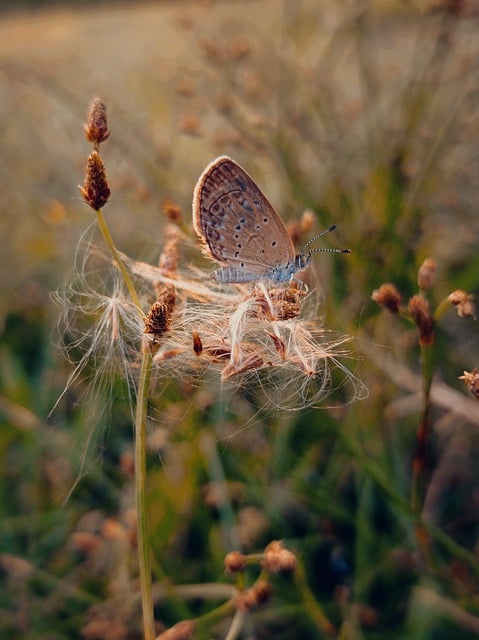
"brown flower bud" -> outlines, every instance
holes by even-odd
[[[107,139],[111,135],[107,125],[107,109],[105,104],[99,98],[95,98],[91,104],[89,110],[88,121],[84,128],[86,137],[88,141],[95,143],[95,147]]]
[[[399,312],[399,307],[402,301],[401,295],[395,285],[390,283],[384,283],[377,289],[372,292],[371,299],[381,305],[388,309],[391,313],[396,314]]]
[[[309,208],[306,208],[303,213],[300,220],[301,232],[302,234],[306,234],[312,231],[314,225],[316,220],[316,216],[313,210]]]
[[[462,290],[456,290],[448,296],[448,300],[456,307],[456,310],[459,317],[464,318],[469,317],[475,319],[475,306],[473,300],[473,295],[466,292]]]
[[[479,400],[479,375],[478,371],[475,367],[471,372],[464,371],[464,375],[459,377],[459,379],[464,381],[470,392]]]
[[[86,171],[84,185],[79,187],[85,201],[89,204],[91,208],[97,211],[103,207],[108,201],[111,193],[106,175],[105,166],[98,152],[94,151],[89,155]]]
[[[180,206],[171,200],[168,199],[163,202],[162,209],[164,215],[173,223],[177,224],[181,222],[182,218],[182,214]]]
[[[163,275],[171,278],[176,275],[179,259],[178,247],[180,239],[180,233],[177,227],[173,225],[168,225],[165,235],[167,239],[159,259],[159,268],[162,274]]]
[[[193,339],[193,347],[194,353],[198,356],[202,355],[203,350],[203,346],[201,338],[198,332],[194,331],[193,331],[192,335]]]
[[[409,300],[408,309],[417,327],[419,335],[419,341],[421,345],[430,345],[434,343],[434,320],[430,313],[428,301],[421,295],[415,295]]]
[[[265,549],[262,565],[265,570],[273,573],[277,573],[280,571],[290,571],[295,569],[297,562],[295,555],[289,550],[285,549],[281,541],[272,541]]]
[[[418,273],[418,285],[420,289],[430,289],[434,285],[436,278],[436,261],[432,258],[426,258],[423,262],[419,268]]]
[[[224,564],[225,570],[228,574],[233,574],[244,570],[245,564],[245,555],[237,551],[234,551],[227,554],[224,560]]]
[[[242,611],[247,612],[255,608],[270,598],[272,591],[272,587],[267,581],[259,580],[249,589],[247,589],[238,594],[236,598],[236,606]]]
[[[269,290],[269,296],[267,299],[263,292],[259,290],[255,291],[253,295],[260,307],[262,313],[268,318],[272,320],[286,320],[294,318],[300,314],[301,308],[301,299],[307,293],[303,290],[297,289],[288,286],[288,289],[281,288],[277,288]]]
[[[195,632],[196,626],[195,622],[191,620],[185,620],[176,624],[172,627],[161,633],[157,636],[156,640],[189,640],[193,637]]]
[[[152,344],[157,346],[161,338],[170,328],[172,315],[176,301],[176,292],[174,286],[166,286],[160,293],[156,301],[152,304],[148,313],[145,319],[145,328],[144,333],[152,335]]]

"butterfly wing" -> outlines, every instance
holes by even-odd
[[[242,271],[260,276],[277,266],[294,260],[295,253],[293,243],[283,222],[254,181],[236,162],[225,156],[221,156],[212,162],[201,175],[194,190],[193,207],[193,228],[205,246],[209,255],[221,263]]]

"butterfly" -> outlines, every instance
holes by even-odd
[[[312,252],[327,251],[349,253],[350,249],[314,249],[306,251],[310,243],[334,229],[335,225],[310,240],[304,247],[302,253],[296,253],[290,236],[284,223],[255,182],[240,165],[227,156],[220,156],[210,163],[199,178],[194,190],[193,205],[193,228],[205,247],[208,254],[224,266],[211,273],[212,280],[224,283],[240,283],[266,280],[285,282],[293,280],[296,272],[305,268],[311,263]]]

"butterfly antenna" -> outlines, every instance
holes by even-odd
[[[309,245],[318,239],[328,234],[336,229],[336,223],[328,229],[320,233],[313,237],[304,245],[303,250],[306,250]],[[315,249],[308,250],[309,254],[317,252],[325,252],[346,253],[351,253],[350,249],[323,248],[317,248]]]

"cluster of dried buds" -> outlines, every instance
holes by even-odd
[[[434,259],[428,257],[420,267],[418,273],[418,284],[420,292],[409,299],[406,310],[402,306],[402,297],[396,286],[390,283],[383,284],[371,294],[371,299],[389,310],[392,314],[401,314],[412,319],[417,328],[420,345],[425,346],[434,344],[435,338],[435,328],[436,320],[435,315],[439,315],[446,305],[452,304],[459,317],[476,319],[473,295],[461,290],[456,290],[449,295],[445,301],[438,306],[435,314],[431,313],[429,301],[424,293],[434,285],[436,278],[436,263]],[[479,375],[475,369],[471,372],[464,371],[464,375],[460,377],[475,397],[479,399]]]
[[[107,111],[106,106],[99,98],[95,98],[90,107],[87,124],[85,126],[85,134],[88,141],[93,143],[94,149],[88,159],[84,182],[83,186],[79,186],[80,191],[84,199],[90,207],[96,211],[100,210],[108,201],[111,194],[104,164],[99,153],[99,147],[102,142],[108,139],[110,132],[107,123]]]
[[[243,572],[246,566],[259,564],[263,570],[261,576],[249,588],[243,588],[236,593],[229,604],[232,611],[236,610],[245,614],[255,610],[269,600],[273,592],[273,588],[271,582],[263,576],[267,574],[275,574],[281,572],[291,572],[295,570],[297,561],[294,553],[285,548],[281,541],[272,541],[265,549],[263,553],[246,555],[236,551],[230,552],[225,558],[224,563],[225,571],[230,575],[236,575]],[[198,626],[194,620],[184,620],[162,632],[156,640],[187,640],[193,638]]]
[[[389,310],[393,314],[401,314],[410,317],[417,327],[420,345],[433,345],[435,338],[435,318],[430,309],[430,304],[424,292],[433,287],[436,277],[436,263],[434,259],[428,257],[420,267],[418,273],[418,285],[420,292],[409,299],[407,309],[402,309],[402,297],[396,286],[390,283],[382,284],[378,289],[373,291],[371,299]],[[448,296],[447,301],[455,307],[459,316],[463,318],[475,318],[474,304],[472,295],[460,290],[456,290]]]

